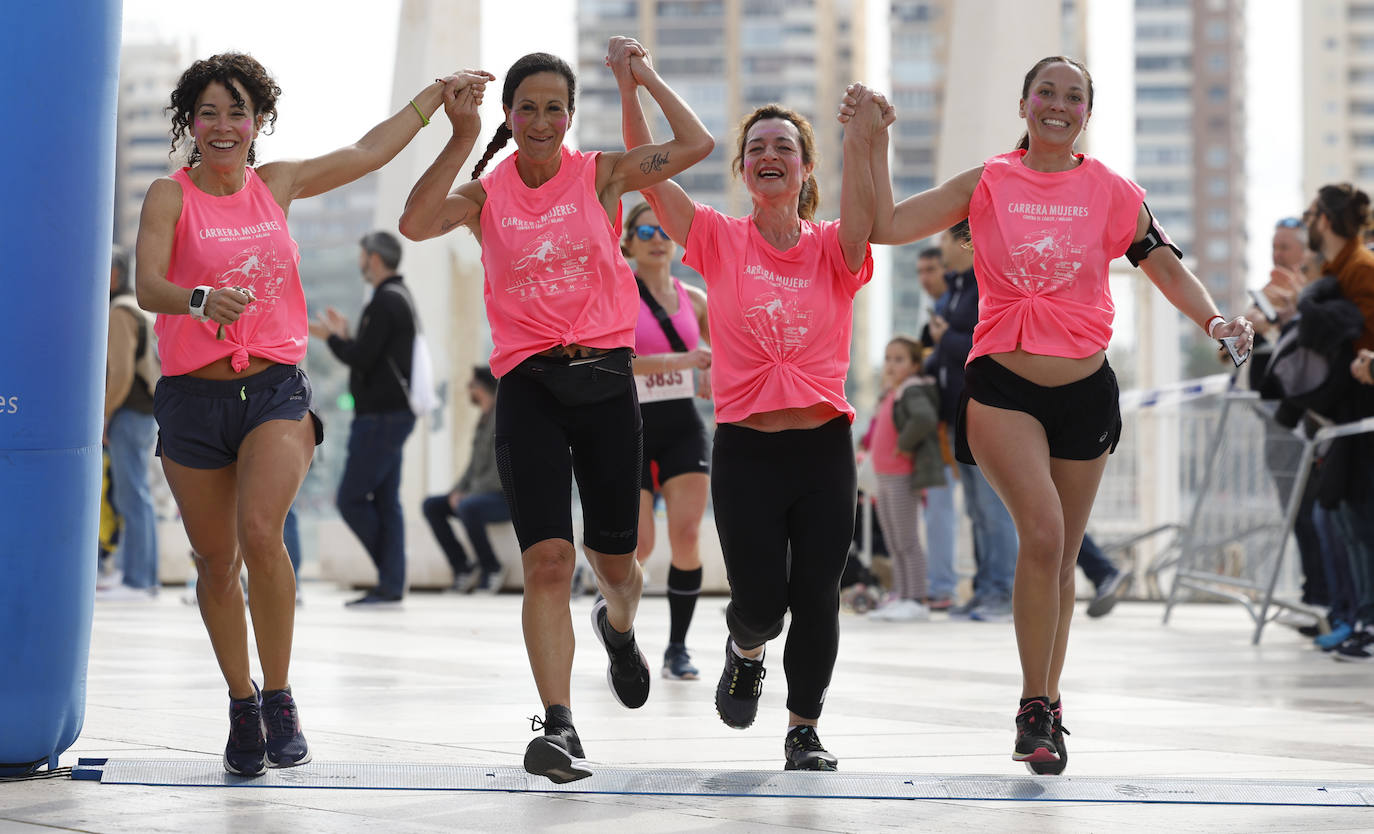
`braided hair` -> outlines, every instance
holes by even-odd
[[[575,109],[576,80],[571,67],[562,59],[551,54],[539,52],[525,55],[516,61],[508,71],[502,88],[502,103],[508,111],[513,107],[515,90],[527,77],[540,73],[550,72],[562,75],[566,82],[568,90],[568,109],[570,113]],[[476,180],[492,157],[513,137],[508,122],[504,121],[498,127],[472,172],[471,179]]]

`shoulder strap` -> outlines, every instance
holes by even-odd
[[[676,352],[689,352],[685,342],[678,333],[665,309],[655,298],[642,279],[636,276],[636,280],[640,296],[656,319],[661,327],[671,346]]]

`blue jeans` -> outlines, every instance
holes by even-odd
[[[927,548],[929,593],[932,598],[953,597],[958,579],[955,567],[957,534],[957,520],[955,514],[953,477],[952,470],[945,466],[946,486],[925,488],[926,502],[924,512],[927,534]]]
[[[959,467],[965,502],[965,510],[972,523],[977,566],[974,580],[975,596],[982,600],[1011,600],[1018,546],[1018,537],[1009,512],[977,466],[960,462]]]
[[[1313,518],[1320,545],[1330,602],[1328,617],[1329,622],[1355,623],[1358,600],[1352,568],[1351,558],[1346,549],[1346,538],[1338,518],[1339,510],[1326,508],[1318,502],[1313,507]]]
[[[112,415],[107,433],[114,506],[125,522],[116,558],[123,571],[123,583],[127,586],[140,589],[156,588],[158,584],[158,547],[155,514],[149,486],[148,472],[157,436],[157,425],[153,414],[144,414],[122,407]]]
[[[1356,608],[1354,619],[1366,625],[1374,622],[1374,492],[1362,498],[1343,500],[1335,514],[1338,529],[1342,533],[1352,575]]]
[[[456,512],[450,507],[448,495],[429,496],[423,503],[422,512],[455,573],[467,570],[470,566],[467,554],[449,524],[449,517],[456,517],[462,523],[474,550],[477,561],[484,574],[499,572],[501,565],[493,550],[486,532],[486,524],[511,520],[510,510],[503,493],[491,492],[466,495],[458,504]]]
[[[343,519],[361,542],[378,571],[377,593],[400,598],[405,590],[405,545],[404,522],[400,499],[401,470],[404,444],[417,422],[409,410],[371,414],[355,414],[350,431],[347,460],[337,495],[337,505]]]
[[[1096,588],[1100,588],[1102,584],[1119,571],[1104,554],[1098,545],[1085,532],[1077,557],[1077,564]]]

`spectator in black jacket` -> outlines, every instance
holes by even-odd
[[[397,270],[402,255],[398,238],[384,231],[373,231],[360,240],[359,266],[365,281],[375,289],[371,299],[363,309],[356,336],[350,336],[347,320],[333,307],[310,325],[311,334],[326,341],[336,357],[350,367],[350,391],[354,400],[354,416],[350,432],[347,460],[337,495],[339,513],[364,546],[378,570],[378,585],[347,605],[360,606],[399,602],[404,592],[406,556],[400,492],[403,445],[417,423],[407,397],[416,327],[412,300]]]

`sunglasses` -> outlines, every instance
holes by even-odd
[[[1296,217],[1288,217],[1280,220],[1276,223],[1276,228],[1286,228],[1290,229],[1301,228],[1305,225],[1303,219]]]
[[[635,228],[635,234],[638,239],[642,241],[650,241],[656,233],[661,236],[664,241],[671,240],[661,226],[653,225],[640,225]]]

